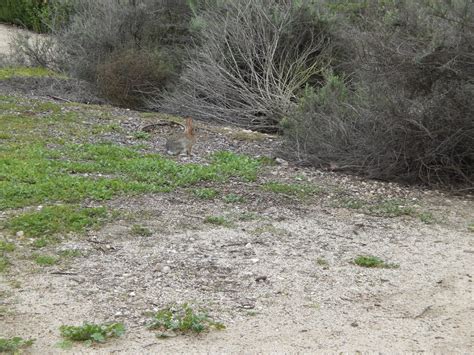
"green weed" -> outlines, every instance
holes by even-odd
[[[10,263],[9,259],[5,256],[0,255],[0,273],[3,272],[4,272],[9,268],[10,264]]]
[[[389,264],[385,262],[381,259],[377,257],[373,256],[358,256],[358,257],[354,259],[354,264],[355,264],[362,267],[373,268],[398,268],[399,266],[395,264]]]
[[[137,140],[146,140],[150,139],[151,135],[149,133],[142,131],[138,131],[133,133],[133,138]]]
[[[469,223],[467,227],[468,231],[473,232],[474,232],[474,223]]]
[[[82,252],[80,250],[74,249],[66,249],[58,252],[58,254],[60,257],[67,258],[67,259],[77,257],[82,256]]]
[[[398,200],[387,200],[374,205],[369,207],[369,213],[378,216],[392,217],[407,216],[412,216],[415,214],[415,210],[412,206],[407,206],[406,202]]]
[[[149,237],[152,236],[153,232],[147,228],[137,224],[136,224],[131,227],[131,234],[137,236]]]
[[[418,214],[419,220],[426,224],[432,224],[436,222],[436,220],[432,213],[430,212],[422,212]]]
[[[222,324],[213,320],[204,312],[200,310],[195,311],[189,304],[186,303],[182,305],[175,305],[158,311],[154,316],[149,326],[150,329],[156,329],[163,332],[167,331],[178,331],[184,333],[188,332],[199,333],[213,328],[218,329],[223,329],[226,327]],[[163,333],[159,336],[165,336]]]
[[[63,325],[59,328],[61,336],[65,339],[70,341],[83,342],[87,345],[91,345],[94,343],[101,343],[106,341],[107,339],[115,337],[119,337],[123,335],[125,331],[125,327],[122,323],[102,324],[97,324],[85,323],[81,326],[75,326]]]
[[[195,188],[197,189],[193,189],[192,192],[195,196],[201,199],[212,199],[216,197],[219,193],[216,189],[212,188]]]
[[[223,197],[224,202],[229,203],[241,203],[245,202],[245,198],[242,196],[237,194],[231,193],[229,193]]]
[[[365,202],[362,200],[354,198],[345,198],[338,201],[338,207],[341,207],[351,209],[360,209],[366,206],[366,202]]]
[[[12,338],[0,338],[0,353],[21,354],[21,350],[32,345],[34,343],[35,339],[30,339],[26,340],[20,337],[14,337]]]
[[[205,223],[212,224],[218,226],[230,227],[234,224],[223,216],[207,216],[204,221]]]
[[[323,258],[318,258],[316,261],[317,265],[322,266],[327,266],[329,265],[328,261]]]
[[[55,265],[58,261],[59,260],[55,257],[46,255],[35,255],[34,258],[35,263],[41,266],[50,266]]]
[[[41,248],[45,247],[50,244],[54,243],[56,240],[53,238],[46,238],[43,237],[36,239],[32,242],[32,246],[35,248]]]
[[[15,245],[12,243],[1,240],[0,241],[0,252],[13,252],[15,249]]]

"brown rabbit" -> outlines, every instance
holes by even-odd
[[[189,157],[191,154],[192,148],[196,140],[194,130],[192,124],[192,118],[187,118],[184,133],[175,134],[171,136],[167,139],[166,146],[166,150],[168,154],[173,155],[180,155],[186,153]]]

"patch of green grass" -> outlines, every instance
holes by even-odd
[[[10,264],[10,262],[6,256],[4,256],[0,255],[0,273],[3,272],[4,272],[9,268]]]
[[[21,354],[21,350],[32,345],[34,343],[35,339],[30,339],[26,340],[20,337],[15,337],[11,338],[0,338],[0,353],[9,353],[14,355],[17,354]]]
[[[218,226],[230,227],[234,224],[226,218],[222,216],[207,216],[204,221],[205,223],[212,224]]]
[[[98,226],[106,219],[106,210],[82,209],[76,206],[84,202],[108,200],[118,195],[134,195],[144,193],[169,192],[179,187],[188,187],[205,182],[224,183],[230,179],[255,181],[260,168],[265,163],[261,160],[228,152],[218,152],[210,156],[208,164],[183,164],[156,154],[151,154],[136,148],[107,143],[90,143],[91,130],[96,130],[96,134],[121,128],[107,108],[74,104],[60,104],[13,96],[0,95],[0,131],[3,135],[0,147],[0,211],[30,207],[27,212],[5,220],[0,226],[13,232],[24,231],[26,237],[35,237],[34,246],[40,248],[60,239],[61,235],[70,232],[82,232],[88,228]],[[108,119],[105,125],[96,124],[97,118]],[[45,207],[36,209],[40,205]]]
[[[287,183],[273,182],[269,182],[262,185],[263,190],[285,195],[290,196],[294,196],[299,198],[303,198],[311,196],[318,194],[322,192],[321,188],[313,185],[307,184]]]
[[[15,249],[15,245],[12,243],[1,240],[0,241],[0,252],[13,252]]]
[[[436,220],[432,213],[430,212],[422,212],[418,214],[419,220],[426,224],[432,224],[436,222]]]
[[[193,189],[192,192],[195,196],[201,199],[212,199],[216,197],[219,193],[216,189],[212,188],[195,188],[197,189]]]
[[[48,69],[40,67],[10,67],[6,68],[0,68],[0,80],[4,80],[9,79],[13,77],[57,77],[66,78],[65,76],[54,72]]]
[[[60,257],[67,258],[72,258],[82,256],[82,252],[80,250],[76,249],[66,249],[58,252],[58,254]]]
[[[48,237],[47,238],[43,237],[35,239],[32,243],[32,246],[35,248],[42,248],[47,246],[48,245],[52,244],[58,241],[54,238]]]
[[[159,330],[163,332],[168,331],[176,332],[177,331],[184,333],[188,332],[199,333],[206,331],[212,328],[217,329],[223,329],[226,327],[221,323],[217,322],[212,319],[204,312],[200,310],[195,310],[188,304],[187,303],[180,305],[176,305],[165,308],[157,312],[149,325],[149,328]],[[158,336],[167,336],[163,333]]]
[[[227,152],[215,153],[211,158],[211,163],[207,165],[191,164],[181,164],[156,154],[143,154],[133,149],[109,144],[90,144],[61,146],[56,150],[47,149],[41,144],[34,145],[10,145],[0,150],[0,209],[15,208],[51,202],[77,203],[85,199],[106,200],[123,193],[167,192],[182,186],[189,186],[204,181],[224,182],[231,177],[251,181],[255,180],[260,164],[256,159]]]
[[[327,266],[329,265],[328,261],[323,258],[318,258],[316,261],[317,265],[322,266]]]
[[[238,220],[243,221],[251,221],[259,219],[259,215],[253,212],[244,212],[239,215],[238,216]]]
[[[338,207],[341,207],[351,209],[360,209],[366,206],[366,202],[360,199],[354,198],[344,198],[342,199],[337,202]]]
[[[96,208],[82,208],[75,206],[65,205],[59,206],[51,206],[42,208],[40,211],[28,212],[12,218],[6,223],[6,227],[14,233],[18,231],[23,231],[26,236],[37,238],[44,238],[58,233],[81,232],[88,228],[98,225],[106,219],[107,213],[106,209],[102,207]]]
[[[133,133],[133,138],[137,140],[146,140],[150,139],[151,135],[149,133],[142,131],[137,131]]]
[[[125,331],[125,326],[121,323],[103,324],[99,324],[85,323],[81,326],[77,326],[63,325],[59,328],[61,336],[65,339],[69,341],[83,342],[87,345],[91,345],[93,343],[104,343],[107,339],[115,337],[119,337],[123,335]]]
[[[408,216],[412,216],[416,214],[415,208],[408,206],[406,202],[399,200],[387,200],[374,205],[369,207],[369,213],[378,216],[393,217]]]
[[[50,266],[55,265],[58,261],[59,260],[55,257],[47,255],[35,255],[34,258],[35,263],[41,266]]]
[[[354,264],[355,264],[362,267],[373,268],[398,268],[399,266],[395,264],[389,264],[385,262],[381,259],[377,257],[373,256],[358,256],[358,257],[354,259]]]
[[[130,232],[131,232],[132,235],[139,236],[148,237],[152,236],[153,232],[147,228],[143,226],[136,224],[134,224],[131,228]]]
[[[241,203],[245,202],[245,198],[242,196],[237,194],[231,193],[229,193],[223,197],[224,202],[229,203]]]

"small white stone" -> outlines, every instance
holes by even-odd
[[[42,207],[44,206],[40,205],[38,207],[37,205],[37,210],[40,211],[44,208]]]
[[[133,297],[137,294],[136,293],[132,291],[132,292],[129,293],[130,298],[131,297]]]
[[[255,258],[251,259],[252,263],[256,263],[260,260],[258,258]]]
[[[124,314],[120,311],[119,311],[115,313],[115,316],[120,316]]]
[[[20,238],[24,236],[24,231],[17,231],[16,233],[16,237],[19,237]]]
[[[162,272],[166,273],[170,271],[172,269],[168,266],[164,266],[162,269]]]
[[[288,166],[288,162],[285,160],[280,158],[276,158],[275,161],[278,164],[284,166]]]
[[[247,248],[251,248],[252,247],[251,243],[248,243],[244,246]]]

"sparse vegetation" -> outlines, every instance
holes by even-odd
[[[6,256],[0,255],[0,273],[6,271],[10,265],[10,261],[9,260]]]
[[[434,216],[431,212],[422,212],[418,214],[419,219],[424,223],[427,224],[432,224],[436,222],[436,218]]]
[[[12,243],[1,240],[0,241],[0,253],[5,252],[11,252],[15,250],[15,245]]]
[[[78,257],[83,255],[84,254],[80,251],[82,250],[74,249],[65,249],[60,251],[59,250],[58,254],[60,257],[68,259]]]
[[[36,255],[35,257],[34,255],[34,260],[36,263],[37,264],[41,266],[51,266],[57,263],[58,261],[58,259],[56,257],[47,255]]]
[[[245,202],[245,198],[242,196],[237,194],[231,193],[228,194],[224,196],[223,197],[224,202],[229,203],[241,203]]]
[[[45,207],[39,211],[23,213],[19,216],[11,218],[6,224],[6,227],[14,233],[22,230],[27,236],[35,238],[42,238],[54,235],[58,233],[81,232],[87,228],[97,225],[107,216],[106,208],[82,208],[75,206],[64,205],[62,206],[53,206]]]
[[[134,139],[141,140],[147,140],[151,137],[149,133],[142,131],[136,131],[138,132],[134,132],[133,135]]]
[[[204,222],[210,224],[218,226],[229,227],[230,227],[234,224],[225,217],[221,216],[207,216],[204,220]]]
[[[85,323],[81,326],[75,326],[63,325],[59,328],[61,336],[67,341],[84,342],[87,346],[92,345],[92,343],[100,343],[104,342],[110,338],[119,337],[123,335],[125,331],[125,326],[121,323],[103,324],[99,324]]]
[[[20,337],[15,337],[11,338],[0,338],[0,353],[6,353],[15,355],[17,354],[21,354],[21,350],[30,346],[34,343],[35,339],[30,339],[26,340]]]
[[[166,337],[166,331],[186,333],[188,332],[199,333],[210,330],[211,328],[218,329],[224,329],[225,327],[222,323],[216,322],[201,310],[196,310],[186,303],[181,305],[175,305],[162,309],[155,314],[149,326],[150,329],[159,330],[162,332],[158,337]]]
[[[396,264],[389,264],[377,257],[373,256],[358,256],[358,257],[354,259],[354,264],[355,264],[362,267],[373,268],[396,268],[400,267]]]
[[[153,232],[149,229],[148,228],[141,225],[135,224],[131,227],[131,234],[136,236],[149,237],[153,235]]]
[[[304,184],[272,182],[269,182],[262,185],[262,189],[268,191],[289,196],[295,196],[299,198],[304,198],[321,193],[321,188],[313,185],[308,184]]]
[[[327,267],[329,264],[327,260],[323,258],[318,258],[316,261],[317,265],[325,267]]]
[[[414,207],[407,205],[406,201],[394,200],[385,200],[369,207],[368,209],[371,214],[380,216],[393,217],[408,216],[412,216],[416,215]]]
[[[288,235],[291,233],[289,231],[283,228],[279,228],[275,226],[272,224],[264,224],[254,229],[251,233],[256,236],[260,236],[264,233],[268,233],[277,236],[283,236]]]
[[[192,190],[192,191],[195,196],[201,199],[203,199],[207,200],[215,198],[219,193],[218,190],[217,190],[213,188],[196,188]]]

